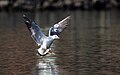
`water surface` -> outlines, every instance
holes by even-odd
[[[95,11],[81,11],[77,10],[79,11],[55,11],[33,12],[0,12],[0,75],[119,75],[120,73],[120,20],[120,16],[119,11],[99,11],[101,12]],[[55,53],[56,55],[41,57],[38,56],[36,50],[34,50],[38,48],[36,44],[32,39],[29,32],[26,27],[23,21],[22,17],[23,13],[27,15],[38,23],[44,33],[47,34],[49,27],[58,22],[67,16],[70,15],[72,19],[67,29],[62,33],[60,37],[61,39],[57,41],[55,41],[52,47],[52,49]]]

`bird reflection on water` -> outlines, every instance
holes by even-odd
[[[35,71],[35,75],[59,75],[59,72],[56,64],[55,63],[56,57],[52,56],[46,56],[40,57],[39,55],[37,62]]]

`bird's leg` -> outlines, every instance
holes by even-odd
[[[53,49],[49,48],[49,50],[48,54],[56,54],[50,50],[52,50]]]

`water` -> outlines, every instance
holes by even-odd
[[[119,11],[99,11],[101,12],[93,11],[81,11],[77,10],[79,11],[55,11],[33,12],[0,12],[0,75],[119,75],[120,73],[120,24],[120,16]],[[28,30],[23,22],[22,16],[24,13],[36,21],[40,26],[45,34],[47,34],[48,28],[54,24],[58,22],[70,14],[72,18],[71,23],[66,30],[62,33],[60,37],[61,39],[57,41],[55,41],[52,47],[52,49],[55,53],[55,55],[51,55],[43,57],[38,56],[36,50],[34,50],[38,48],[36,44],[32,39]]]

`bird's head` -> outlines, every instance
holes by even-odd
[[[59,35],[57,35],[50,36],[54,39],[61,39],[57,36]]]

